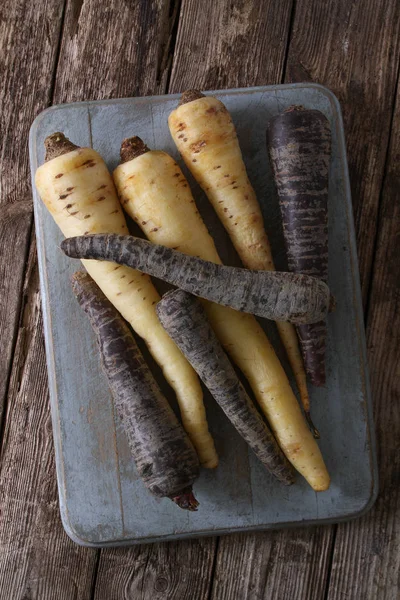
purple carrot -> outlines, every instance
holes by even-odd
[[[166,294],[157,305],[156,309],[162,325],[186,357],[237,430],[249,445],[266,468],[283,483],[290,485],[294,480],[294,470],[279,447],[275,439],[252,402],[237,376],[227,356],[223,350],[212,329],[202,305],[195,297],[182,290],[176,290]]]
[[[142,239],[114,234],[98,234],[65,239],[60,246],[64,253],[74,258],[107,260],[132,267],[166,281],[195,295],[237,310],[280,321],[292,321],[298,323],[316,322],[325,316],[330,307],[331,301],[329,289],[326,284],[317,279],[303,275],[270,271],[253,271],[212,263]]]
[[[328,185],[331,148],[331,133],[328,119],[319,110],[307,110],[300,106],[290,108],[270,121],[267,133],[267,144],[278,193],[290,271],[317,277],[326,282],[328,277]],[[306,369],[312,383],[317,386],[323,386],[326,380],[325,361],[327,330],[325,319],[316,323],[298,326],[298,333]]]
[[[183,509],[196,510],[198,503],[192,494],[192,485],[199,473],[199,462],[196,452],[154,379],[139,350],[128,326],[91,277],[85,272],[77,272],[71,277],[73,291],[80,305],[86,313],[96,334],[103,368],[113,395],[117,412],[121,419],[139,475],[150,492],[157,497],[168,497]]]

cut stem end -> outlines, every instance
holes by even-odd
[[[46,151],[45,158],[45,163],[53,159],[68,153],[79,148],[80,147],[73,143],[61,132],[55,132],[47,137],[44,142],[45,147]]]
[[[199,90],[186,90],[182,95],[179,102],[179,106],[191,102],[200,98],[204,97],[204,93],[203,95]]]
[[[285,113],[298,112],[307,110],[301,105],[293,105],[289,107],[283,112]]]
[[[127,162],[150,151],[150,150],[140,137],[135,136],[126,139],[122,142],[120,151],[121,163]]]

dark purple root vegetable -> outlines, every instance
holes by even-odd
[[[195,297],[181,290],[176,290],[166,294],[156,306],[157,313],[163,326],[193,367],[232,423],[267,469],[282,482],[289,486],[294,480],[294,470],[286,458],[240,382],[227,356],[223,350],[212,329],[202,305]]]
[[[267,143],[273,171],[278,192],[290,272],[311,275],[327,282],[328,272],[328,185],[331,148],[331,133],[328,119],[318,110],[307,110],[300,106],[292,107],[270,121],[267,133]],[[297,328],[306,369],[312,383],[317,386],[325,385],[325,361],[327,329],[325,319],[311,325],[302,325]]]
[[[64,253],[73,258],[81,258],[107,260],[132,267],[166,281],[190,293],[234,309],[279,321],[292,321],[296,323],[315,322],[325,317],[330,305],[330,293],[327,285],[318,279],[296,274],[271,271],[253,271],[216,264],[131,236],[121,236],[114,234],[99,234],[65,239],[60,246]]]
[[[199,462],[196,452],[165,398],[162,394],[142,356],[126,323],[87,273],[77,272],[72,277],[72,288],[79,303],[87,315],[96,334],[103,368],[113,395],[117,412],[121,418],[138,472],[144,483],[151,493],[158,497],[168,497],[182,508],[195,511],[198,504],[193,495],[191,487],[199,473]]]

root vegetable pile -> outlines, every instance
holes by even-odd
[[[233,122],[231,116],[223,103],[215,97],[207,96],[196,90],[189,90],[182,95],[178,107],[169,115],[169,126],[172,137],[187,166],[206,194],[221,221],[228,233],[241,260],[247,268],[258,270],[275,270],[274,263],[268,238],[264,226],[262,213],[254,190],[249,180]],[[293,371],[306,416],[317,437],[317,432],[311,421],[309,397],[305,371],[296,331],[293,325],[283,320],[276,323],[283,344]]]
[[[229,236],[245,268],[225,266],[198,211],[188,183],[176,161],[165,152],[149,149],[139,137],[126,138],[121,145],[121,163],[111,176],[102,158],[91,148],[79,148],[58,131],[45,139],[46,161],[36,172],[36,185],[41,198],[66,238],[60,246],[67,256],[81,259],[88,273],[78,272],[72,276],[72,288],[96,335],[102,364],[140,476],[152,495],[171,498],[179,507],[192,511],[198,507],[191,488],[201,466],[215,468],[219,461],[208,427],[199,376],[232,423],[262,463],[282,484],[291,485],[296,469],[316,492],[327,490],[331,480],[315,438],[320,437],[311,420],[306,371],[313,385],[325,384],[326,316],[335,304],[327,285],[328,268],[327,203],[331,135],[328,121],[321,112],[294,106],[271,120],[268,128],[267,144],[279,198],[290,273],[276,272],[261,209],[247,174],[232,118],[222,101],[192,89],[182,95],[179,105],[168,118],[170,132],[183,160],[208,197]],[[176,394],[184,428],[180,424],[155,381],[136,344],[128,324],[142,337]],[[270,342],[254,315],[275,320],[297,383],[304,415]],[[255,398],[268,421],[268,426],[237,376],[228,355],[247,378]],[[179,288],[160,297],[148,275],[162,279]],[[150,241],[129,235],[122,207],[141,229]]]
[[[217,339],[208,320],[202,304],[191,295],[181,290],[177,290],[164,295],[157,307],[157,312],[164,327],[192,365],[217,402],[240,434],[249,445],[266,468],[278,479],[289,486],[294,480],[294,471],[282,452],[272,434],[264,422],[239,380],[228,358]]]
[[[151,353],[162,369],[164,376],[176,393],[184,426],[196,448],[203,466],[214,468],[218,462],[213,440],[208,429],[200,382],[195,372],[162,327],[156,314],[155,307],[160,297],[148,276],[130,268],[111,263],[87,260],[82,263],[107,297],[138,334],[144,339]],[[128,229],[110,174],[100,154],[89,148],[80,148],[71,143],[62,133],[55,133],[46,139],[46,162],[36,172],[36,185],[43,202],[66,237],[99,233],[128,234]]]
[[[328,119],[319,111],[294,106],[270,121],[267,134],[267,142],[279,198],[289,265],[290,270],[297,273],[304,273],[318,277],[327,282],[328,271],[328,186],[331,145],[331,134]],[[300,342],[308,375],[315,386],[323,386],[326,380],[325,363],[327,329],[325,319],[318,323],[298,327]]]
[[[205,301],[204,306],[212,327],[224,348],[246,377],[259,404],[266,416],[278,443],[289,460],[316,491],[326,490],[329,486],[330,479],[318,446],[306,423],[283,368],[263,330],[253,316]],[[177,163],[165,152],[149,150],[138,137],[126,139],[121,148],[122,163],[114,172],[114,178],[121,203],[130,216],[134,219],[151,241],[215,263],[222,264],[213,241],[197,209],[187,181]]]
[[[182,508],[196,511],[198,504],[192,493],[192,485],[199,473],[199,462],[195,450],[155,381],[140,352],[126,323],[87,273],[77,272],[72,276],[72,288],[79,303],[87,315],[96,335],[101,358],[102,367],[113,395],[117,412],[121,419],[138,472],[149,491],[157,497],[168,497]]]

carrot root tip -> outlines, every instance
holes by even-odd
[[[179,495],[171,497],[171,500],[175,503],[181,508],[185,510],[193,511],[197,511],[199,503],[194,496],[193,492],[191,488],[186,488],[188,489],[183,490]]]
[[[305,416],[309,427],[315,439],[320,439],[320,434],[318,430],[313,423],[311,416],[309,411],[305,411]]]

